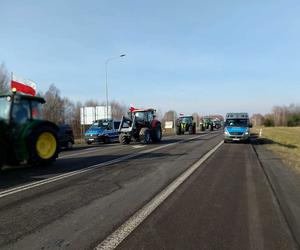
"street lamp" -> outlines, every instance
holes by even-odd
[[[125,55],[127,54],[121,54],[121,55],[114,57],[109,58],[105,61],[105,65],[106,79],[106,113],[107,111],[106,117],[108,121],[108,79],[107,81],[108,77],[108,63],[112,60],[117,59],[123,57],[127,56]]]

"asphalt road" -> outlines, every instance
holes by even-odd
[[[117,143],[112,144],[77,148],[62,153],[54,165],[41,168],[29,168],[7,169],[0,173],[0,249],[93,249],[157,194],[222,140],[221,131],[211,133],[165,137],[161,143],[144,146],[138,144],[125,146]],[[297,249],[296,243],[272,192],[251,145],[245,144],[223,144],[208,160],[137,228],[119,245],[119,249]]]

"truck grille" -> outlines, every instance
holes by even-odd
[[[243,132],[230,132],[230,135],[243,135]]]

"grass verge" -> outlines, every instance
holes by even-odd
[[[297,169],[298,172],[300,172],[300,127],[254,127],[251,132],[259,135],[261,129],[262,132],[259,139],[266,147],[282,158],[285,163],[293,168]]]

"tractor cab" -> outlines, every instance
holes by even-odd
[[[0,95],[0,146],[1,150],[0,169],[2,165],[17,165],[21,163],[27,163],[31,165],[38,165],[51,162],[57,158],[58,154],[58,136],[57,138],[58,127],[53,123],[42,119],[42,105],[46,102],[43,98],[14,92],[9,94]]]
[[[154,120],[155,116],[155,114],[156,110],[152,109],[136,109],[131,112],[132,113],[131,117],[133,117],[138,121],[148,123],[146,122],[150,123]]]
[[[10,94],[6,95],[0,95],[0,120],[8,125],[12,127],[18,126],[27,122],[34,120],[42,120],[42,104],[45,103],[44,99],[39,97],[34,97],[25,95],[17,94]]]

